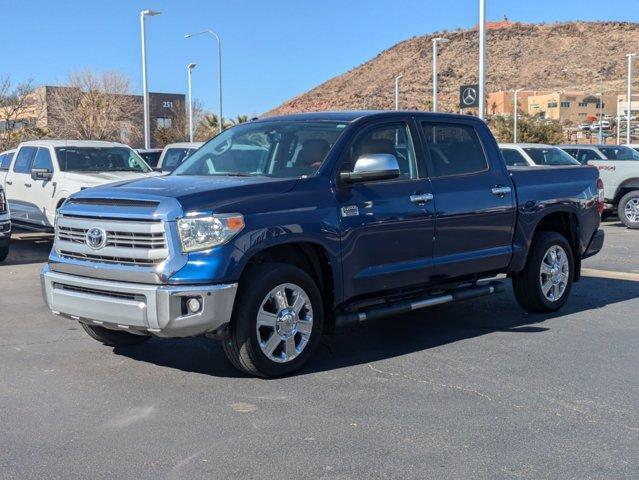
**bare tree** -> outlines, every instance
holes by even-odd
[[[121,141],[125,143],[133,143],[141,137],[141,125],[142,106],[139,99],[130,94],[130,83],[127,77],[118,72],[105,72],[98,74],[90,70],[70,74],[66,85],[62,87],[54,87],[50,89],[49,98],[47,98],[49,127],[55,136],[74,139]]]
[[[153,134],[159,148],[171,143],[188,141],[189,137],[188,128],[188,111],[182,102],[174,104],[170,111],[169,118],[172,120],[170,126],[158,127]],[[201,103],[197,100],[193,100],[193,105],[194,129],[194,141],[197,130],[197,124],[202,116],[202,110]]]
[[[39,123],[42,118],[44,111],[42,107],[42,102],[38,101],[36,89],[31,80],[18,84],[14,86],[9,77],[0,78],[0,151],[15,147],[22,141],[45,136],[46,132],[40,128]]]

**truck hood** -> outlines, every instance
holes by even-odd
[[[165,217],[171,216],[162,213],[172,203],[175,209],[178,203],[183,213],[191,211],[221,211],[234,209],[241,202],[266,202],[270,197],[291,191],[299,179],[288,179],[265,177],[197,176],[184,176],[168,175],[125,181],[84,190],[71,197],[77,199],[117,199],[137,201],[152,201],[159,202],[167,207],[156,210],[156,214]]]
[[[146,178],[151,174],[135,172],[122,171],[118,172],[65,172],[65,179],[69,181],[75,182],[89,187],[103,185],[111,183],[137,179]]]

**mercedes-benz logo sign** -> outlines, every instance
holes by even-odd
[[[92,249],[97,250],[101,249],[105,246],[107,239],[106,232],[102,229],[95,227],[88,229],[86,236],[86,244]]]
[[[477,98],[477,93],[475,89],[470,87],[464,90],[462,96],[462,100],[464,104],[469,105],[473,105],[475,102]]]

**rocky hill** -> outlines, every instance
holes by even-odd
[[[627,64],[626,53],[639,51],[639,24],[626,22],[581,22],[550,24],[525,24],[505,21],[490,24],[487,33],[487,88],[488,92],[522,87],[533,90],[553,89],[611,93],[625,91]],[[432,38],[443,36],[451,41],[441,46],[439,58],[440,80],[440,110],[457,110],[458,89],[460,85],[477,82],[478,35],[477,29],[439,32],[406,40],[381,53],[366,63],[330,80],[266,113],[270,115],[295,112],[346,109],[394,109],[394,78],[401,73],[401,108],[427,110],[431,108],[432,75]],[[639,82],[639,67],[636,77]]]

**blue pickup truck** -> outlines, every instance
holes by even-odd
[[[340,325],[393,316],[438,304],[488,295],[503,290],[503,284],[490,278],[502,273],[512,278],[516,300],[530,312],[556,311],[567,301],[573,282],[579,281],[581,260],[601,250],[604,233],[599,229],[603,187],[593,166],[507,168],[486,123],[473,117],[413,112],[343,112],[305,114],[268,118],[229,128],[201,147],[170,175],[86,189],[68,198],[56,217],[54,246],[42,274],[43,295],[52,312],[79,321],[90,336],[109,346],[134,345],[152,338],[206,335],[221,340],[228,359],[241,371],[264,377],[285,375],[301,367],[317,348],[321,334]]]

